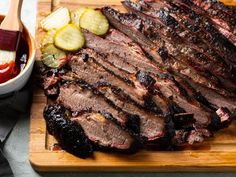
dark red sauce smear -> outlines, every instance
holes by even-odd
[[[17,51],[16,54],[16,58],[15,62],[5,63],[7,64],[1,65],[0,66],[0,83],[3,83],[17,76],[25,67],[27,63],[29,54],[29,47],[27,43],[25,38],[22,36],[20,40],[19,46]]]

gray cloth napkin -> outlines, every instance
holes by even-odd
[[[0,177],[10,177],[14,176],[8,162],[4,156],[2,149],[7,138],[12,129],[17,121],[20,114],[25,112],[28,110],[30,103],[31,99],[31,90],[28,85],[25,88],[20,91],[19,91],[7,96],[1,96],[0,99]]]

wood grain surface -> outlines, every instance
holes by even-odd
[[[29,155],[30,162],[35,169],[41,171],[134,171],[132,172],[144,171],[148,172],[161,171],[236,171],[236,123],[230,126],[229,128],[216,133],[214,138],[212,138],[200,145],[192,146],[194,147],[187,146],[178,151],[159,151],[152,148],[141,151],[133,155],[127,155],[111,153],[96,152],[92,158],[85,159],[81,159],[63,151],[54,149],[56,149],[54,145],[56,142],[53,137],[47,134],[42,112],[48,100],[44,95],[42,90],[35,88],[34,91],[33,102],[31,110],[30,138]],[[123,10],[119,0],[55,0],[38,0],[37,24],[48,14],[54,9],[60,6],[65,6],[71,9],[85,6],[94,7],[100,7],[105,5],[109,5],[121,10]],[[37,26],[36,43],[37,41],[37,60],[40,60],[39,42],[43,34],[43,30]],[[236,4],[235,0],[225,0],[229,4]]]

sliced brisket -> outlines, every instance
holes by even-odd
[[[165,47],[163,48],[160,43],[156,43],[155,45],[155,49],[151,49],[149,44],[148,48],[144,46],[142,41],[140,44],[154,59],[157,63],[162,64],[163,64],[164,61],[166,67],[170,66],[171,67],[184,75],[185,75],[189,77],[194,81],[201,84],[213,89],[224,95],[232,95],[234,94],[228,92],[225,88],[219,88],[217,79],[212,79],[215,77],[211,75],[209,76],[208,75],[210,74],[202,70],[200,74],[199,73],[200,71],[196,72],[195,68],[194,68],[189,65],[187,66],[185,62],[182,61],[178,58],[174,58],[168,52],[173,52],[176,50],[172,51],[168,51],[166,55],[162,55],[162,51],[164,51]],[[152,25],[146,23],[148,23],[147,21],[143,21],[136,16],[132,14],[122,14],[115,10],[109,7],[105,7],[104,9],[103,7],[103,12],[114,26],[126,34],[136,42],[140,42],[141,41],[136,39],[140,37],[140,36],[145,37],[147,38],[146,40],[151,40],[150,38],[148,39],[148,35],[146,37],[145,34],[149,32],[149,29],[154,29],[156,28]],[[138,29],[136,23],[138,21],[141,23],[142,29]],[[150,30],[154,33],[158,33],[154,31],[156,30]],[[133,34],[135,33],[137,34],[134,38]],[[167,56],[163,58],[163,59],[159,56]],[[210,80],[206,77],[206,76],[211,78]],[[200,75],[202,74],[207,75],[205,76],[204,76]],[[174,54],[175,56],[175,53],[171,53]],[[156,45],[158,44],[159,46]]]
[[[141,6],[140,4],[136,4],[128,0],[127,0],[122,3],[128,10],[138,15],[143,17],[144,20],[150,19],[156,23],[154,24],[159,23],[159,29],[161,25],[160,23],[164,23],[165,26],[162,26],[161,28],[167,28],[158,31],[159,34],[164,32],[162,39],[164,39],[166,48],[170,54],[174,56],[175,61],[181,59],[181,65],[186,64],[193,70],[195,70],[200,74],[206,77],[210,77],[213,82],[214,79],[216,86],[218,86],[220,82],[223,86],[231,91],[235,92],[236,88],[235,81],[235,75],[230,67],[225,63],[223,58],[221,57],[205,44],[206,41],[203,42],[201,38],[202,34],[196,35],[187,28],[193,27],[184,18],[181,14],[180,9],[172,8],[175,13],[170,13],[171,9],[164,3],[160,1],[156,2],[156,3],[150,3],[151,5],[146,4]],[[169,29],[176,32],[177,34],[172,33],[172,35],[166,41],[165,32]],[[222,78],[225,80],[233,80],[228,82],[232,85],[225,85],[224,86],[225,82],[221,82]],[[176,35],[179,35],[180,40],[176,39]],[[155,8],[155,9],[152,8],[153,4],[156,6],[153,7],[158,7],[159,9]],[[184,25],[188,26],[185,29]],[[213,65],[218,67],[212,67]],[[172,17],[174,14],[174,18]],[[163,15],[160,14],[163,13]]]
[[[236,117],[236,29],[236,10],[214,0],[140,0],[136,2],[126,0],[121,3],[130,13],[121,13],[110,7],[105,7],[100,10],[107,17],[111,25],[117,29],[111,28],[106,36],[98,36],[82,29],[86,42],[85,47],[76,53],[70,53],[68,63],[60,69],[52,69],[45,67],[41,64],[39,68],[40,82],[47,96],[56,100],[56,104],[45,106],[44,113],[48,132],[55,137],[63,149],[77,156],[84,158],[91,156],[94,150],[99,150],[129,152],[134,152],[145,143],[160,145],[166,149],[173,149],[173,147],[202,142],[204,138],[212,136],[212,132],[229,126]]]
[[[112,72],[109,72],[104,68],[96,63],[95,64],[96,60],[95,60],[91,57],[85,64],[81,59],[81,55],[77,56],[74,56],[71,61],[70,64],[71,67],[73,72],[77,74],[77,77],[84,80],[91,85],[102,85],[106,85],[121,89],[126,95],[130,95],[128,96],[139,105],[144,106],[145,106],[146,97],[145,97],[148,93],[148,92],[144,87],[140,86],[141,87],[136,87],[133,85],[129,85],[125,80],[115,76]],[[147,107],[147,109],[160,110],[157,105],[156,104],[153,108]],[[87,76],[89,75],[90,77]]]
[[[117,86],[111,85],[107,82],[107,84],[100,85],[95,83],[88,79],[87,75],[83,75],[83,69],[75,66],[80,66],[79,65],[79,56],[76,60],[78,61],[77,65],[73,61],[73,67],[77,68],[76,72],[75,73],[77,78],[80,79],[84,80],[86,82],[91,85],[108,100],[114,105],[121,110],[129,114],[139,115],[140,119],[140,132],[141,136],[149,138],[147,139],[149,140],[153,140],[158,138],[162,136],[163,134],[163,130],[164,124],[163,119],[165,119],[161,116],[159,116],[147,111],[143,111],[145,110],[134,102],[131,98],[129,98],[131,97],[122,90],[126,88],[121,88]],[[84,50],[84,54],[85,52],[87,50]],[[144,106],[148,106],[150,105],[146,105]],[[152,129],[152,131],[149,130]]]
[[[195,99],[194,95],[188,95],[187,91],[179,84],[175,80],[170,74],[160,73],[160,70],[155,76],[152,72],[151,75],[153,76],[154,82],[156,89],[151,91],[157,93],[152,96],[154,101],[163,111],[167,115],[169,114],[171,109],[177,105],[181,108],[182,112],[181,111],[173,112],[173,114],[187,112],[192,115],[195,109],[198,112],[194,116],[199,124],[207,126],[211,120],[211,116],[208,112],[213,113],[207,108],[204,110],[201,106],[202,102],[198,103],[198,100]],[[113,42],[117,42],[117,39],[122,38],[122,45],[128,49],[132,48],[138,44],[136,44],[131,42],[129,38],[121,33],[115,30],[113,30],[111,34],[107,38]],[[92,57],[97,61],[102,60],[101,65],[107,66],[105,63],[113,60],[112,57],[101,56],[95,52],[87,49],[82,51],[86,52],[85,53]],[[125,61],[120,65],[117,63],[116,67],[121,68],[126,68],[131,66],[124,62],[132,63],[133,62],[129,62],[129,58],[124,59],[120,57],[114,59],[123,60]],[[128,78],[132,78],[132,74],[128,70],[124,70],[127,71],[122,73],[117,73],[118,75],[122,75]],[[146,74],[141,75],[142,72],[139,71],[140,67],[137,67],[137,73],[140,73],[136,76],[140,76],[141,78],[145,78]],[[138,50],[138,52],[134,51],[133,55],[138,55],[143,56],[142,50]],[[115,73],[114,66],[110,66],[106,69],[111,71]],[[101,40],[106,40],[95,37],[96,41]],[[169,110],[163,108],[167,108],[171,108]],[[95,51],[98,48],[94,47]]]
[[[184,110],[193,115],[194,109],[196,114],[194,114],[195,119],[202,125],[208,125],[210,117],[209,114],[202,110],[198,107],[200,105],[191,105],[192,103],[188,104],[190,103],[187,102],[191,100],[186,100],[188,96],[183,92],[185,92],[184,88],[181,88],[181,86],[177,87],[176,85],[177,83],[171,81],[169,77],[172,77],[171,76],[167,77],[163,77],[161,78],[155,77],[154,79],[154,83],[153,88],[149,88],[151,89],[155,89],[150,92],[154,92],[152,98],[154,102],[157,105],[161,108],[162,112],[166,115],[170,114],[170,109],[173,110],[172,108],[176,106],[176,102],[180,108],[180,110]],[[136,76],[138,77],[141,84],[143,83],[141,79],[145,78],[144,81],[145,81],[149,80],[145,77],[148,77],[148,75],[142,72],[138,72]],[[91,56],[95,57],[94,61],[95,60],[100,57],[99,55],[87,50]],[[183,111],[175,110],[174,109],[173,114],[180,113]],[[112,70],[112,66],[107,69]],[[147,84],[146,82],[143,84],[149,85],[149,81]],[[133,109],[130,110],[135,113]],[[140,115],[140,114],[140,112],[136,114]],[[144,113],[141,114],[142,115],[144,115]]]
[[[128,122],[129,116],[120,110],[115,109],[114,106],[110,105],[102,96],[94,94],[89,88],[82,87],[77,84],[67,84],[60,87],[60,93],[57,102],[64,105],[65,107],[69,109],[73,112],[77,114],[79,114],[85,112],[99,112],[103,115],[109,114],[119,123],[123,126]]]
[[[220,2],[217,0],[192,0],[193,3],[198,6],[202,8],[212,19],[216,24],[228,30],[233,32],[233,34],[236,34],[236,12],[230,8],[226,6],[221,2]]]
[[[104,117],[102,114],[98,113],[85,113],[76,117],[72,117],[71,120],[78,123],[83,129],[86,135],[91,142],[92,142],[96,149],[103,150],[121,151],[124,152],[124,151],[129,152],[134,152],[138,149],[138,144],[134,138],[126,131],[112,121],[108,118]]]
[[[220,56],[214,48],[214,46],[209,44],[209,42],[203,38],[202,37],[202,33],[198,24],[194,22],[191,18],[192,13],[191,9],[187,9],[182,6],[179,6],[175,4],[170,1],[166,0],[167,1],[158,1],[154,3],[149,3],[150,7],[146,13],[150,14],[148,13],[154,14],[150,12],[157,10],[163,10],[167,11],[170,15],[174,17],[177,22],[178,20],[178,27],[173,28],[173,30],[176,30],[179,35],[184,39],[187,40],[187,44],[190,43],[192,48],[196,49],[199,53],[203,53],[206,55],[204,56],[208,58],[205,68],[210,69],[208,70],[214,73],[214,74],[218,76],[219,75],[227,79],[231,78],[232,77],[231,68],[224,62],[224,58]],[[204,55],[198,55],[196,52],[195,56],[203,59]],[[158,18],[156,14],[151,16]],[[209,67],[213,65],[218,67],[211,68],[213,67]],[[152,6],[154,9],[152,10]]]
[[[236,47],[223,35],[219,32],[219,31],[215,26],[211,19],[210,19],[205,15],[204,14],[202,8],[200,8],[194,4],[191,0],[174,0],[173,2],[177,5],[183,9],[185,9],[185,13],[191,14],[190,18],[192,19],[194,24],[198,27],[199,27],[196,32],[202,32],[199,34],[202,34],[202,38],[209,42],[219,53],[220,54],[228,60],[234,63],[235,66]]]

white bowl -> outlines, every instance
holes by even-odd
[[[0,84],[0,96],[14,92],[20,90],[26,84],[29,79],[32,72],[35,59],[36,49],[35,41],[29,32],[26,27],[24,27],[23,34],[28,44],[29,48],[29,54],[27,63],[25,68],[15,77],[5,82]],[[2,21],[4,17],[5,16],[0,15],[0,21]]]

